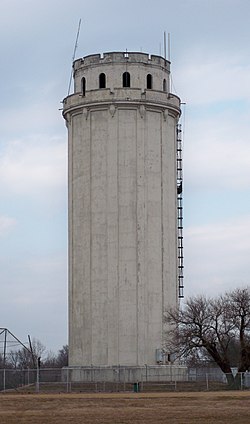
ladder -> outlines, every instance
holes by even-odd
[[[184,267],[183,246],[183,176],[182,153],[182,129],[181,124],[177,124],[177,129],[176,127],[177,135],[176,139],[177,141],[177,150],[176,154],[177,166],[177,252],[178,284],[178,297],[183,299],[184,295],[184,291],[183,278],[184,278],[183,271]]]

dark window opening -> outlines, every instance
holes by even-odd
[[[130,87],[130,74],[128,72],[124,72],[123,75],[123,87]]]
[[[166,83],[166,79],[164,79],[163,82],[163,91],[167,91]]]
[[[149,74],[147,76],[147,89],[152,89],[152,76],[153,75]]]
[[[102,72],[99,76],[99,88],[106,88],[106,75],[103,73]]]
[[[85,96],[86,88],[86,80],[84,76],[81,81],[81,85],[82,95]]]

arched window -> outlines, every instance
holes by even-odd
[[[152,81],[152,76],[153,75],[149,74],[147,76],[147,89],[152,89],[153,88],[152,85],[153,79]]]
[[[124,72],[123,75],[123,87],[130,87],[130,76],[129,72]]]
[[[106,75],[103,73],[102,72],[99,76],[99,88],[106,88]]]
[[[81,85],[82,95],[85,96],[86,88],[86,80],[84,76],[81,81]]]
[[[167,92],[165,91],[167,91],[166,83],[166,79],[164,79],[163,82],[163,91]]]

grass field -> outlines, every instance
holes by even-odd
[[[172,393],[152,393],[76,394],[5,394],[0,394],[0,424],[7,424],[60,424],[64,423],[85,424],[125,424],[129,423],[138,424],[194,424],[250,424],[250,392],[228,392]]]

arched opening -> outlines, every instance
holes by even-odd
[[[130,76],[129,72],[124,72],[123,75],[123,87],[130,87]]]
[[[102,72],[99,76],[99,88],[106,88],[106,75],[103,73]]]
[[[165,91],[167,91],[166,80],[165,78],[163,81],[163,91],[167,92]]]
[[[82,96],[85,96],[86,88],[86,80],[84,76],[81,81],[81,86]]]
[[[147,89],[152,89],[153,88],[152,85],[153,81],[152,80],[152,76],[153,75],[149,74],[147,76]]]

